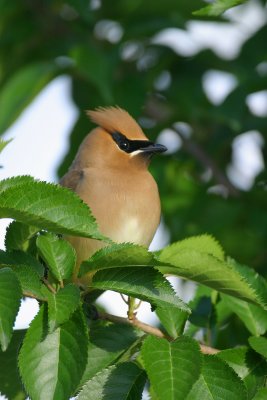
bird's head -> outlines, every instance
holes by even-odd
[[[101,108],[91,111],[86,112],[92,121],[99,126],[91,132],[86,138],[83,144],[84,149],[88,155],[90,150],[90,164],[97,165],[105,165],[122,168],[130,165],[134,167],[140,167],[147,166],[152,155],[157,153],[161,153],[167,150],[165,146],[149,141],[136,121],[124,110],[118,107],[109,107],[105,108]]]

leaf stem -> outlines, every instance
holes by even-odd
[[[135,298],[129,296],[128,299],[128,313],[127,313],[129,321],[130,320],[134,320],[136,317],[135,309],[136,311],[135,304]]]
[[[46,278],[42,278],[43,281],[49,290],[54,294],[56,294],[56,290],[54,288],[49,282]]]
[[[128,300],[126,300],[126,299],[122,293],[120,293],[120,295],[125,304],[129,305],[128,304]]]

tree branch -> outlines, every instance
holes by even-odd
[[[104,312],[98,312],[98,318],[102,320],[106,320],[111,322],[132,325],[140,329],[146,333],[150,334],[154,336],[166,339],[169,341],[173,341],[174,339],[170,336],[166,334],[159,329],[154,327],[139,320],[135,317],[134,319],[130,319],[114,315]],[[200,344],[200,348],[202,353],[205,354],[215,354],[219,352],[219,350],[202,344]]]
[[[173,130],[177,133],[182,141],[184,149],[205,167],[210,169],[217,183],[223,185],[227,189],[229,194],[235,197],[238,197],[239,192],[234,185],[230,182],[226,176],[220,169],[213,159],[197,144],[190,139],[186,137],[180,130],[173,126]]]

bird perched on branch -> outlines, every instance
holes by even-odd
[[[86,112],[87,114],[98,126],[85,137],[69,170],[61,180],[60,184],[75,191],[91,209],[100,229],[101,233],[110,238],[115,242],[131,242],[149,247],[160,221],[160,202],[157,184],[147,169],[152,155],[156,153],[161,153],[167,150],[165,146],[149,141],[136,121],[124,110],[118,107],[108,107]],[[77,264],[74,279],[77,277],[79,266],[82,261],[87,259],[97,250],[105,244],[96,240],[77,237],[67,237],[77,252]]]

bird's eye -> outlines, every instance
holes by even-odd
[[[115,131],[117,132],[112,132],[111,135],[113,139],[116,143],[120,149],[128,153],[131,151],[131,141],[127,139],[124,135],[119,132]]]
[[[128,141],[124,140],[122,141],[120,141],[119,146],[121,150],[125,151],[129,150],[130,145]]]

